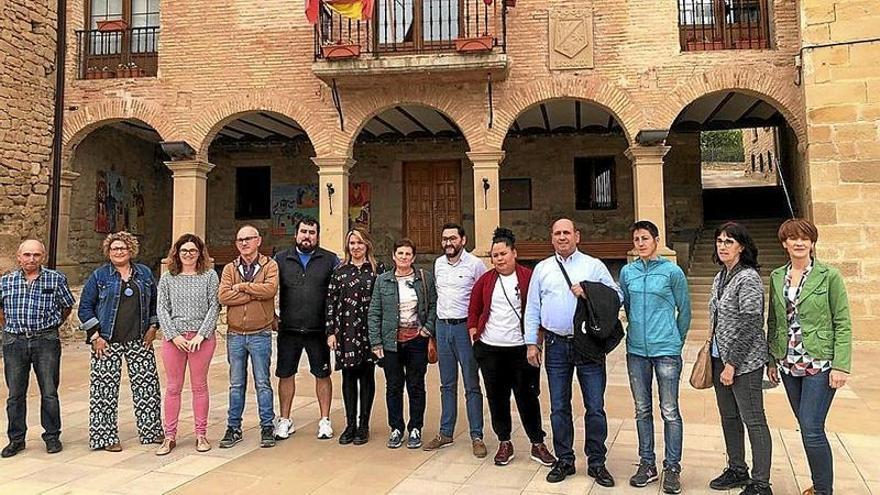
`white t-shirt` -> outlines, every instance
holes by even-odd
[[[515,272],[509,275],[499,275],[493,290],[489,317],[480,339],[485,344],[502,347],[508,347],[524,345],[524,340],[520,322],[521,312],[521,299],[517,276]]]
[[[415,328],[419,326],[417,310],[417,294],[414,287],[415,279],[414,274],[404,277],[396,277],[398,286],[399,302],[399,312],[400,310],[399,325],[402,328]]]

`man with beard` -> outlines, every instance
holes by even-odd
[[[441,385],[441,421],[439,434],[424,446],[424,450],[435,450],[452,443],[457,414],[458,369],[460,365],[464,382],[467,413],[473,452],[477,458],[487,457],[487,450],[483,440],[483,404],[477,365],[473,353],[472,343],[467,327],[468,310],[471,292],[475,283],[488,270],[480,259],[464,250],[467,239],[463,227],[452,222],[442,227],[441,239],[444,255],[436,259],[434,271],[437,293],[437,309],[436,334]]]
[[[295,227],[295,247],[280,251],[275,258],[279,268],[280,288],[280,321],[277,342],[278,353],[276,369],[281,414],[276,423],[275,436],[279,439],[286,439],[295,429],[290,416],[292,402],[295,395],[295,376],[304,349],[308,357],[311,374],[316,378],[316,394],[320,410],[320,417],[317,434],[318,439],[329,439],[334,435],[329,417],[332,394],[330,351],[326,343],[326,298],[331,275],[339,260],[335,254],[318,246],[320,225],[315,218],[304,217],[297,220]]]

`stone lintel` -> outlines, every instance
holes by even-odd
[[[377,59],[365,54],[359,58],[344,60],[319,60],[312,64],[313,74],[330,85],[335,78],[338,86],[361,86],[367,80],[412,76],[416,77],[430,75],[432,81],[449,82],[458,82],[471,80],[478,81],[486,81],[487,73],[491,74],[493,81],[504,81],[508,75],[509,62],[507,54],[494,52],[483,54],[466,54],[450,53],[384,56]]]

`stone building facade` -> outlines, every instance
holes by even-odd
[[[0,273],[15,265],[15,252],[20,241],[25,237],[44,238],[47,232],[46,210],[50,176],[55,72],[55,2],[46,0],[2,0],[0,4]]]
[[[301,11],[282,0],[211,2],[137,2],[148,10],[127,18],[126,39],[98,30],[98,22],[114,17],[97,15],[90,0],[69,1],[69,59],[64,137],[65,192],[62,196],[62,257],[70,271],[85,272],[100,261],[97,194],[100,174],[136,182],[141,214],[129,207],[120,223],[141,228],[145,262],[157,267],[172,238],[188,230],[205,236],[220,260],[231,252],[234,230],[247,221],[266,231],[266,245],[277,248],[291,243],[273,216],[247,217],[236,211],[243,192],[265,197],[272,189],[238,180],[242,168],[266,169],[270,185],[315,185],[324,246],[340,252],[348,223],[350,185],[371,184],[370,228],[382,252],[400,235],[417,237],[424,251],[437,250],[427,230],[449,217],[465,224],[472,249],[484,256],[495,225],[511,225],[523,241],[545,246],[548,221],[561,214],[575,217],[587,240],[626,245],[630,221],[647,217],[661,226],[667,256],[693,240],[703,226],[699,131],[774,125],[780,137],[780,156],[798,212],[816,219],[822,232],[819,255],[843,267],[854,290],[854,312],[861,323],[877,316],[876,290],[878,257],[869,250],[872,228],[854,217],[836,216],[845,201],[859,201],[860,216],[877,210],[877,112],[873,112],[878,45],[865,43],[810,49],[814,43],[849,42],[867,36],[869,1],[769,0],[759,16],[766,21],[766,35],[756,40],[707,39],[705,32],[681,27],[703,14],[679,10],[679,2],[651,0],[526,0],[490,3],[496,45],[478,55],[454,50],[372,55],[369,41],[362,41],[360,58],[328,60],[323,39]],[[129,53],[115,68],[107,47]],[[858,338],[879,338],[880,333],[865,330]]]

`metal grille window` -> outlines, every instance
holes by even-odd
[[[601,157],[579,157],[574,159],[575,198],[575,210],[608,210],[617,208],[615,160],[613,156],[605,156]]]
[[[680,42],[682,51],[697,51],[735,49],[758,49],[770,47],[769,13],[768,0],[678,0],[679,12]]]

